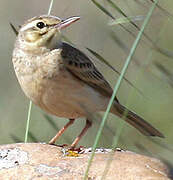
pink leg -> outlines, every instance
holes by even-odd
[[[92,121],[91,123],[87,118],[86,123],[86,125],[85,126],[79,135],[79,136],[76,137],[76,138],[71,145],[71,149],[74,149],[80,140],[91,126],[92,125]]]
[[[75,119],[69,119],[69,121],[63,128],[59,130],[57,134],[49,141],[49,144],[52,144],[50,145],[55,144],[56,140],[61,136],[68,127],[74,123]]]

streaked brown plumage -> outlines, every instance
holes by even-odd
[[[35,17],[27,21],[21,28],[16,41],[12,59],[17,77],[20,84],[27,97],[44,110],[49,113],[60,117],[64,117],[70,119],[69,123],[50,141],[50,144],[55,143],[56,139],[66,130],[68,126],[72,124],[76,118],[83,117],[87,117],[86,126],[75,140],[72,145],[74,148],[80,139],[91,125],[92,121],[88,116],[88,112],[93,113],[99,111],[105,111],[110,98],[112,94],[112,88],[88,57],[82,52],[68,44],[61,41],[61,35],[60,30],[65,27],[78,20],[80,17],[73,17],[63,20],[53,16],[48,16],[44,15],[44,16]],[[127,116],[124,120],[136,128],[145,135],[163,137],[163,134],[153,127],[143,119],[120,104],[117,98],[116,98],[110,112],[122,118],[124,111],[127,111]]]

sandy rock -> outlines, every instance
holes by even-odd
[[[79,153],[68,151],[66,149],[58,147],[51,145],[35,143],[21,143],[17,144],[4,145],[0,146],[0,179],[21,180],[58,180],[82,180],[87,166],[90,155],[90,149],[84,149]],[[88,180],[100,180],[104,174],[108,180],[165,180],[172,179],[169,176],[169,169],[159,160],[127,151],[116,151],[112,153],[109,149],[98,149],[95,155],[94,160],[89,171]],[[108,171],[104,170],[107,166]]]

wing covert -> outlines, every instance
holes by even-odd
[[[97,70],[95,66],[92,62],[84,53],[68,44],[63,42],[61,48],[62,48],[61,55],[63,58],[63,60],[64,64],[69,71],[78,78],[80,79],[92,87],[96,88],[100,92],[106,96],[111,96],[113,91],[111,87],[107,81],[105,79],[101,73]],[[118,103],[118,99],[116,98],[115,99]]]
[[[62,49],[61,54],[63,58],[64,64],[69,71],[78,78],[82,80],[91,86],[97,89],[103,93],[107,96],[111,96],[113,91],[112,90],[111,86],[109,84],[102,75],[96,68],[90,59],[83,53],[77,49],[68,44],[63,42],[61,47]]]

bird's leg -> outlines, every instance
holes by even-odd
[[[84,127],[79,135],[79,136],[76,137],[76,138],[71,145],[71,149],[74,149],[76,145],[77,145],[80,140],[91,126],[92,124],[92,122],[87,119],[86,118],[86,123],[85,127]]]
[[[68,127],[74,123],[75,119],[69,119],[69,121],[63,128],[58,131],[58,132],[49,142],[50,145],[55,144],[56,140],[61,136]]]

